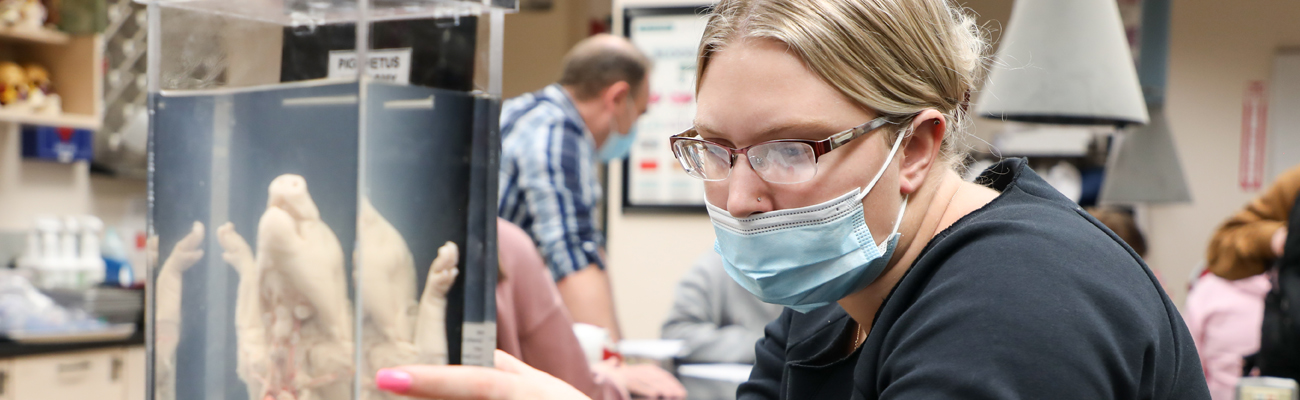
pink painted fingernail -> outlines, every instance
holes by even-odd
[[[411,387],[413,379],[409,373],[400,370],[392,369],[380,369],[375,376],[377,387],[381,390],[397,393],[404,393]]]

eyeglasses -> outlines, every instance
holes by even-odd
[[[802,183],[813,178],[818,170],[816,164],[821,156],[889,123],[884,116],[858,126],[835,134],[824,140],[781,139],[763,142],[739,150],[702,139],[694,127],[670,138],[670,144],[677,159],[689,176],[709,181],[727,180],[738,155],[745,155],[752,169],[764,180],[771,183],[784,184]]]

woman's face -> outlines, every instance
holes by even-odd
[[[799,58],[782,43],[765,39],[744,39],[730,44],[712,57],[699,85],[696,127],[703,139],[738,148],[776,139],[823,140],[834,134],[870,121],[877,116],[873,111],[862,109],[807,68]],[[755,213],[808,206],[824,202],[866,186],[881,167],[893,143],[887,141],[887,134],[894,127],[887,125],[825,155],[817,162],[817,174],[809,181],[793,184],[775,184],[764,181],[751,169],[746,157],[738,157],[728,178],[721,181],[705,182],[707,201],[737,217],[745,217]],[[868,224],[876,238],[888,234],[901,203],[896,165],[902,154],[900,150],[892,165],[864,200]]]

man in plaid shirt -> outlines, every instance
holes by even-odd
[[[647,109],[649,60],[627,40],[609,35],[597,35],[578,43],[566,57],[561,80],[539,91],[507,100],[501,114],[502,150],[500,173],[499,216],[523,228],[536,243],[574,320],[606,328],[616,342],[621,336],[614,310],[610,285],[602,255],[603,237],[596,224],[596,210],[602,195],[595,164],[625,157],[634,138],[630,132],[636,120]]]

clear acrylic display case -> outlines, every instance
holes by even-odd
[[[496,216],[499,97],[503,14],[515,10],[514,0],[453,1],[397,0],[145,0],[148,17],[150,255],[148,301],[149,399],[396,399],[375,389],[373,375],[380,368],[413,363],[489,365],[495,344]]]

